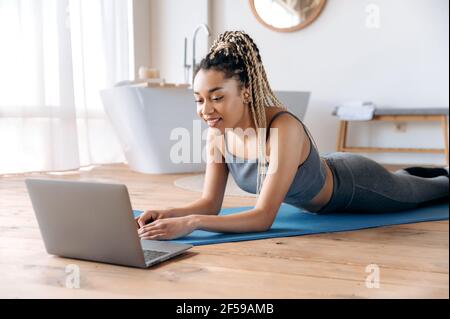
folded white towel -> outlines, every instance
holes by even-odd
[[[376,107],[374,103],[370,102],[358,101],[350,101],[341,104],[337,107],[337,111],[336,113],[338,117],[342,120],[355,121],[363,121],[372,120],[374,112]]]

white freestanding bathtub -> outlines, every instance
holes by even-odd
[[[201,172],[205,169],[204,151],[207,126],[196,114],[196,107],[192,90],[187,88],[153,88],[126,86],[121,86],[101,91],[100,93],[105,110],[110,120],[122,147],[130,169],[139,172],[153,174]],[[288,108],[294,114],[303,119],[309,99],[309,92],[274,92],[277,96]]]

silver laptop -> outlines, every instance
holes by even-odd
[[[26,178],[25,182],[46,248],[49,254],[72,258],[136,267],[145,268],[161,262],[180,254],[192,247],[192,245],[163,241],[140,240],[137,231],[137,224],[134,218],[127,187],[121,184],[116,184],[48,179]]]

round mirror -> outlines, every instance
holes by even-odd
[[[326,3],[326,0],[249,0],[250,6],[256,18],[265,26],[275,31],[284,32],[290,32],[299,30],[306,27],[318,17]]]

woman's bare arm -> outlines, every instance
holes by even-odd
[[[207,139],[207,161],[205,177],[202,196],[193,202],[181,207],[175,208],[171,208],[164,210],[164,215],[168,217],[180,217],[194,214],[205,215],[217,215],[220,211],[223,201],[228,174],[228,169],[222,157],[222,152],[220,151],[219,144],[223,142],[223,139],[218,131],[214,129],[209,129]]]
[[[166,218],[179,217],[186,216],[194,214],[205,215],[216,215],[218,212],[214,208],[211,202],[204,198],[200,198],[183,206],[164,209],[160,210]]]
[[[227,215],[212,216],[200,215],[193,215],[189,216],[194,229],[199,229],[214,232],[234,232],[238,233],[249,232],[258,232],[267,230],[270,226],[267,217],[265,217],[265,212],[255,208],[244,212]]]

